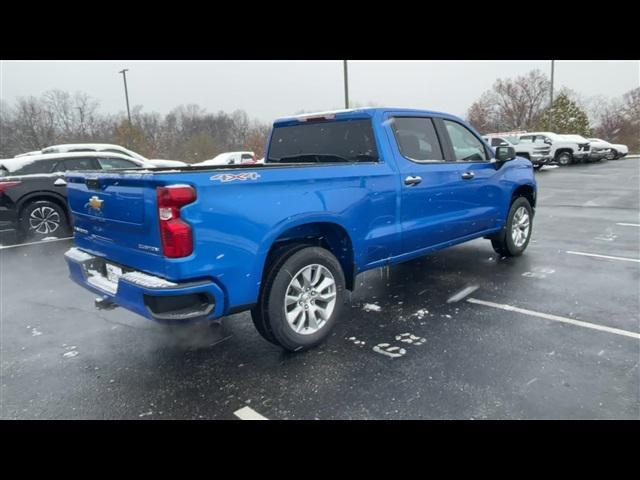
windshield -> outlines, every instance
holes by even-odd
[[[297,125],[276,127],[273,132],[268,154],[265,163],[322,163],[345,162],[365,162],[378,161],[378,154],[370,119],[365,119],[326,122],[304,123]]]

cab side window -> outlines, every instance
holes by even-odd
[[[474,162],[483,162],[489,160],[488,156],[483,144],[472,132],[462,125],[456,122],[448,120],[444,120],[445,127],[449,135],[454,152],[457,161]]]
[[[410,160],[421,163],[426,162],[442,162],[444,158],[441,146],[432,119],[428,118],[400,117],[394,117],[392,120],[392,129],[399,148],[402,155]]]
[[[121,168],[140,168],[136,163],[123,159],[117,158],[104,157],[106,158],[99,158],[98,161],[100,166],[103,170],[107,170]]]

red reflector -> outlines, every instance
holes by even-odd
[[[19,185],[22,182],[18,181],[9,181],[7,182],[0,182],[0,194],[1,194],[6,190],[12,187]]]
[[[190,225],[179,219],[174,219],[160,222],[160,230],[163,249],[163,253],[166,257],[173,258],[178,258],[187,256],[191,254],[193,250],[192,230]]]
[[[191,254],[193,250],[193,242],[191,226],[180,218],[180,208],[183,206],[193,202],[196,198],[196,192],[192,187],[185,185],[173,185],[175,186],[157,187],[157,196],[159,219],[160,233],[163,250],[163,254],[167,257],[172,258],[178,258],[187,256]]]

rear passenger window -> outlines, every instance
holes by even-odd
[[[468,129],[462,125],[454,121],[444,120],[444,123],[450,138],[454,152],[457,161],[476,162],[482,162],[488,160],[486,151],[482,142]]]
[[[64,160],[64,166],[66,171],[90,170],[94,170],[98,168],[96,164],[93,159],[89,158],[74,158],[70,159],[68,158]]]
[[[443,161],[443,156],[442,149],[439,142],[432,119],[428,118],[402,117],[394,117],[392,120],[392,128],[401,153],[405,157],[413,161],[420,162],[439,162]]]
[[[55,168],[62,163],[58,160],[38,160],[30,162],[26,158],[25,164],[22,168],[15,170],[10,174],[15,175],[25,175],[44,174],[53,173],[57,171],[62,170],[62,168]]]
[[[107,170],[121,168],[138,168],[138,165],[133,162],[126,160],[118,158],[99,158],[98,161],[102,169]]]

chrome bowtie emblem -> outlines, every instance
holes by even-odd
[[[100,210],[101,209],[104,202],[105,201],[96,196],[94,196],[90,198],[88,203],[90,207],[96,210]]]

